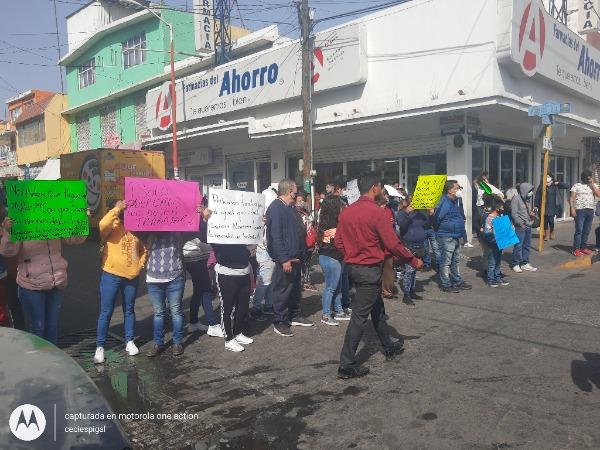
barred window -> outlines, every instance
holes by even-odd
[[[76,122],[77,146],[77,150],[80,151],[88,150],[91,148],[90,143],[91,142],[90,129],[89,116],[86,114],[77,115]]]
[[[19,146],[23,147],[39,143],[45,141],[45,136],[44,117],[43,115],[36,119],[27,122],[21,125],[17,126]]]
[[[96,79],[95,78],[95,62],[94,57],[84,63],[79,67],[79,88],[81,89],[86,87],[95,83]]]
[[[145,33],[142,33],[122,43],[123,51],[123,68],[127,69],[134,66],[139,65],[146,61],[146,40]]]

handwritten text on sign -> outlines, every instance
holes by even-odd
[[[125,198],[127,205],[125,212],[125,229],[132,231],[189,231],[193,232],[199,230],[199,216],[197,208],[201,200],[198,183],[181,181],[125,177]]]
[[[411,206],[414,209],[430,209],[435,207],[441,198],[447,177],[447,175],[420,175],[418,178],[416,187],[414,191]]]
[[[263,219],[265,203],[265,195],[250,192],[216,189],[210,189],[208,206],[212,211],[212,215],[208,223],[208,243],[233,244],[256,244],[261,242],[263,233]]]
[[[41,240],[79,236],[87,236],[89,232],[89,224],[87,214],[87,193],[85,181],[19,181],[9,180],[5,183],[9,216],[13,222],[11,237],[12,242],[35,240]]]

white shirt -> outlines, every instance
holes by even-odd
[[[574,203],[573,207],[576,209],[595,209],[596,207],[597,200],[592,189],[588,184],[577,183],[571,188],[571,192],[573,192],[576,194]]]
[[[215,267],[215,271],[217,274],[229,276],[242,276],[250,274],[251,270],[250,264],[245,268],[238,269],[227,267],[216,263]]]

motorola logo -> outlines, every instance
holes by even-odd
[[[41,436],[45,429],[46,425],[46,419],[44,413],[37,406],[29,404],[23,404],[14,409],[9,418],[9,427],[14,436],[23,441],[32,441]]]

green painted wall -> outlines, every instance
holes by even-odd
[[[169,28],[153,16],[146,20],[117,31],[104,37],[90,47],[76,59],[70,62],[66,68],[69,108],[74,107],[103,98],[117,91],[132,87],[139,83],[164,73],[164,67],[169,64]],[[102,147],[102,135],[100,125],[100,108],[105,104],[113,104],[117,112],[117,126],[123,143],[136,141],[135,102],[140,97],[145,98],[146,91],[160,84],[161,83],[119,97],[77,113],[90,116],[90,144],[92,149]],[[165,21],[173,24],[175,48],[176,51],[195,54],[193,14],[179,11],[165,10],[161,14]],[[146,38],[146,62],[127,69],[123,69],[122,42],[138,35],[144,31]],[[96,62],[95,83],[82,89],[79,88],[78,67],[93,58]],[[72,151],[77,151],[76,115],[70,118]],[[175,53],[175,60],[179,61],[189,56]]]

